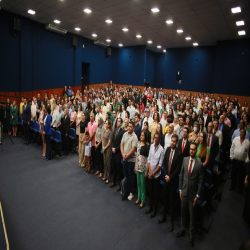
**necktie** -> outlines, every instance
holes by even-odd
[[[210,136],[209,134],[208,139],[207,146],[210,147]]]
[[[174,151],[172,150],[171,149],[171,154],[169,159],[168,172],[170,176],[171,167],[172,161],[172,156]]]
[[[182,153],[183,153],[185,145],[185,141],[183,139],[182,148]]]
[[[219,131],[221,127],[221,126],[220,124],[219,127]]]
[[[192,162],[193,160],[191,158],[190,163],[188,175],[190,178],[192,171]]]

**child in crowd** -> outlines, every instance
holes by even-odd
[[[85,159],[86,173],[87,175],[90,171],[91,163],[91,150],[92,144],[91,146],[91,141],[89,141],[89,134],[88,130],[85,134],[85,143],[84,141],[85,147]]]

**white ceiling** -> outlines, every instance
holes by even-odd
[[[87,38],[94,40],[101,40],[112,39],[111,46],[117,46],[121,42],[124,46],[145,45],[152,50],[157,51],[156,46],[160,45],[164,48],[192,46],[193,42],[198,42],[200,46],[204,46],[215,45],[217,41],[238,39],[249,37],[248,26],[250,7],[250,0],[1,0],[0,5],[3,9],[29,18],[42,23],[52,23],[56,19],[61,21],[60,26],[66,29],[70,32],[79,34]],[[231,8],[241,6],[241,13],[231,14]],[[236,21],[245,20],[245,26],[237,27]],[[27,13],[28,8],[37,11],[34,16]],[[247,35],[239,37],[238,31],[244,29]],[[153,7],[159,8],[161,12],[155,13],[150,12]],[[86,8],[92,9],[92,13],[87,14],[82,10]],[[170,25],[165,24],[167,19],[172,19],[174,23]],[[189,41],[184,40],[186,36],[191,36],[193,40]],[[106,19],[110,19],[114,22],[108,25],[105,21]],[[153,40],[153,45],[147,45],[147,40]],[[183,29],[183,33],[179,34],[175,31],[178,29]],[[82,31],[76,32],[73,28],[80,27]],[[128,33],[121,30],[125,27],[129,28]],[[140,39],[136,38],[137,33],[143,36]],[[93,38],[92,33],[96,33],[99,37]]]

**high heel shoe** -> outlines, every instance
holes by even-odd
[[[106,178],[103,178],[102,181],[106,181]]]
[[[98,177],[99,178],[101,178],[102,177],[102,173],[100,173]]]

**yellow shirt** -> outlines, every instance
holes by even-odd
[[[169,134],[169,125],[165,127],[163,131],[163,135],[167,134],[168,132]]]
[[[20,105],[19,112],[20,110],[20,115],[24,114],[23,113],[23,110],[24,102],[21,102]]]
[[[154,135],[155,135],[158,123],[154,121],[151,125],[150,127],[151,137],[151,141],[153,141]]]

